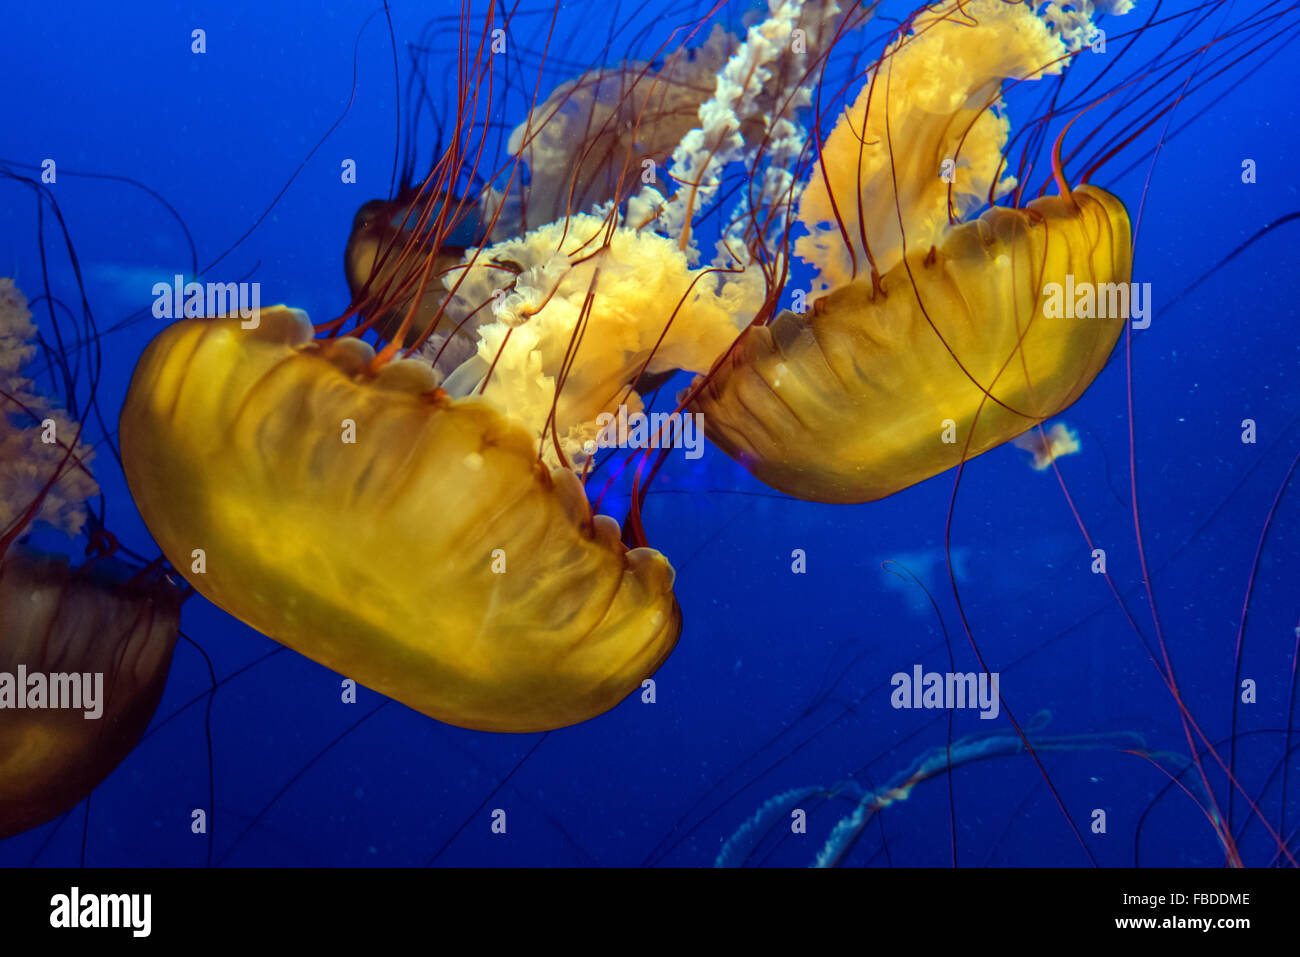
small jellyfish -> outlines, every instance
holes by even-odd
[[[1056,459],[1068,455],[1078,453],[1081,449],[1078,433],[1062,422],[1058,422],[1045,432],[1036,427],[1013,439],[1013,445],[1017,448],[1031,453],[1030,467],[1037,471],[1047,470]]]
[[[880,787],[867,788],[849,779],[833,786],[817,785],[794,788],[775,795],[768,799],[726,839],[715,860],[716,868],[748,865],[760,845],[771,840],[789,820],[792,809],[831,799],[846,801],[852,809],[838,818],[809,866],[821,868],[840,866],[863,836],[868,823],[883,811],[910,798],[916,786],[931,778],[951,774],[954,770],[967,764],[1032,752],[1037,755],[1052,752],[1125,751],[1159,759],[1174,766],[1185,767],[1189,759],[1176,753],[1150,753],[1142,737],[1135,732],[1113,732],[1067,735],[1046,735],[1041,732],[1051,720],[1050,712],[1043,711],[1034,716],[1022,735],[1019,731],[1001,731],[967,736],[925,751]]]

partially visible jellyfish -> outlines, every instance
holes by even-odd
[[[0,710],[0,839],[19,833],[69,811],[105,779],[136,746],[152,718],[162,694],[178,634],[181,593],[159,576],[138,576],[118,560],[94,559],[74,570],[65,559],[14,546],[0,566]]]
[[[181,593],[155,570],[134,571],[118,560],[100,555],[73,569],[66,558],[17,543],[35,522],[74,534],[87,523],[86,499],[98,491],[88,468],[93,454],[81,439],[81,424],[39,391],[22,373],[37,353],[36,330],[22,294],[10,279],[0,279],[0,838],[9,837],[59,816],[80,802],[114,770],[139,741],[159,702],[178,635]]]
[[[504,239],[616,199],[622,201],[648,180],[658,183],[657,168],[667,166],[678,143],[699,124],[699,109],[714,93],[717,76],[742,42],[715,22],[704,44],[692,45],[693,38],[666,52],[660,65],[638,60],[615,65],[598,64],[582,75],[559,85],[513,129],[506,150],[519,158],[520,168],[499,187],[490,186],[479,200],[489,214],[500,208],[490,238]],[[762,113],[755,112],[748,120],[752,129],[762,124]],[[784,84],[775,82],[765,96],[770,100]]]
[[[5,413],[0,417],[0,529],[0,549],[12,543],[32,521],[39,520],[74,535],[86,519],[84,502],[98,490],[88,467],[94,453],[80,440],[80,425],[45,396],[33,391],[33,383],[23,374],[38,352],[37,331],[25,298],[12,279],[0,277],[0,395]]]
[[[1141,735],[1129,732],[1065,735],[1049,735],[1042,733],[1050,720],[1050,713],[1042,712],[1030,722],[1025,737],[1013,731],[999,731],[967,736],[927,750],[878,787],[866,788],[850,779],[832,786],[818,785],[795,788],[770,797],[726,839],[714,862],[716,867],[731,867],[754,863],[761,846],[785,833],[807,834],[809,803],[830,802],[835,809],[847,803],[848,811],[835,820],[823,844],[810,861],[810,866],[829,867],[844,864],[875,815],[896,804],[910,799],[913,789],[930,778],[949,774],[967,764],[1028,753],[1118,751],[1142,754],[1147,750]],[[1174,760],[1187,765],[1188,761],[1175,755]]]
[[[806,104],[807,71],[817,56],[773,56],[773,39],[763,60],[736,61],[763,69],[762,84],[731,69],[734,105],[718,88],[718,77],[745,41],[707,18],[696,22],[680,43],[661,46],[653,59],[630,58],[613,66],[597,60],[587,71],[556,86],[512,127],[505,160],[495,169],[478,154],[457,166],[452,149],[443,154],[423,182],[413,182],[412,157],[408,156],[396,198],[370,200],[357,212],[346,249],[345,267],[355,311],[385,339],[393,339],[404,310],[420,295],[410,334],[420,340],[436,332],[438,343],[451,336],[472,346],[477,317],[468,326],[456,324],[442,305],[457,275],[452,271],[469,248],[521,237],[537,228],[567,221],[571,215],[623,205],[636,196],[640,215],[629,215],[624,225],[644,229],[673,191],[672,180],[690,172],[673,164],[675,152],[693,136],[694,148],[676,158],[702,153],[701,107],[725,117],[739,106],[734,132],[751,149],[768,139],[767,149],[790,151],[797,128],[781,122]],[[782,8],[769,29],[801,32],[810,50],[824,52],[842,25],[834,5],[795,3]],[[505,101],[504,93],[478,75],[476,97]],[[459,140],[475,122],[462,110],[447,136]],[[870,12],[855,12],[843,20],[847,27],[864,21]],[[752,59],[756,44],[744,44]]]

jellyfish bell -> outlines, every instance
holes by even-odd
[[[752,326],[699,393],[691,407],[703,414],[709,436],[765,483],[796,497],[826,502],[863,502],[886,497],[999,445],[1075,402],[1104,366],[1127,317],[1055,320],[1043,316],[1042,285],[1072,275],[1099,286],[1128,282],[1132,254],[1128,218],[1122,204],[1107,192],[1083,185],[1066,197],[1040,197],[1022,210],[995,209],[949,232],[941,248],[912,255],[873,286],[869,279],[841,287],[820,300],[809,317],[784,312],[769,326]]]
[[[28,830],[69,810],[96,788],[132,751],[147,728],[162,695],[178,635],[182,592],[160,576],[139,576],[114,559],[93,560],[76,569],[66,559],[15,546],[0,562],[0,839]]]
[[[428,364],[397,359],[372,372],[374,352],[357,338],[317,341],[303,313],[278,306],[263,312],[258,330],[242,330],[235,320],[188,320],[166,328],[140,359],[120,418],[126,480],[155,539],[199,592],[246,623],[329,667],[442,721],[481,730],[527,732],[573,724],[612,708],[663,662],[677,640],[682,618],[672,592],[673,569],[650,548],[625,548],[614,520],[592,514],[575,474],[540,463],[529,433],[479,397],[452,398],[438,388]]]
[[[702,43],[685,42],[667,51],[658,65],[635,59],[612,66],[599,65],[557,86],[512,132],[508,148],[527,172],[507,176],[500,189],[489,190],[484,196],[486,208],[503,211],[492,231],[492,239],[504,238],[616,199],[623,200],[644,183],[658,185],[666,194],[668,185],[660,183],[658,168],[667,164],[675,147],[698,123],[699,108],[714,91],[716,77],[740,41],[716,23]],[[748,121],[753,128],[762,122],[757,114]]]
[[[1060,184],[1060,195],[1039,197],[1020,209],[993,206],[975,220],[961,220],[985,201],[1011,192],[1015,179],[1002,176],[1002,152],[1010,126],[997,107],[1003,81],[1058,73],[1091,27],[1085,16],[1052,9],[1055,21],[1024,4],[978,0],[918,11],[867,76],[861,93],[827,138],[800,203],[799,218],[809,232],[795,243],[796,252],[818,270],[813,287],[823,292],[809,313],[782,312],[770,325],[752,325],[708,376],[698,381],[690,406],[703,414],[709,437],[764,482],[801,499],[846,503],[881,499],[1002,444],[1076,401],[1104,366],[1128,316],[1121,310],[1091,318],[1055,315],[1043,291],[1053,284],[1126,291],[1132,264],[1131,224],[1122,202],[1101,188]]]

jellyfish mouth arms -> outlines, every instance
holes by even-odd
[[[911,253],[883,277],[879,294],[863,279],[833,291],[804,316],[784,312],[769,326],[751,327],[706,379],[697,380],[691,410],[703,413],[707,436],[764,482],[788,494],[814,501],[849,503],[877,500],[944,471],[1008,441],[1075,402],[1103,368],[1126,321],[1123,316],[1053,317],[1044,292],[1053,283],[1105,290],[1129,283],[1132,258],[1130,220],[1121,201],[1101,189],[1083,185],[1067,196],[1038,198],[1022,210],[993,208],[972,222],[953,227],[934,251]]]
[[[533,437],[479,398],[451,399],[437,388],[427,363],[397,359],[374,371],[373,350],[355,338],[317,342],[303,313],[277,306],[264,310],[255,331],[226,320],[187,320],[168,327],[149,346],[136,369],[120,421],[125,474],[143,518],[166,555],[197,591],[247,624],[321,663],[441,721],[479,730],[526,732],[566,726],[605,712],[638,687],[667,658],[680,632],[681,614],[672,592],[673,569],[658,551],[623,547],[615,520],[592,514],[575,475],[540,465]]]

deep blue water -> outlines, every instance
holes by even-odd
[[[929,750],[979,734],[993,754],[925,781],[873,821],[846,858],[848,864],[949,865],[1020,865],[1223,865],[1199,774],[1179,777],[1190,746],[1173,696],[1147,649],[1167,648],[1182,701],[1241,783],[1229,821],[1247,864],[1269,865],[1279,852],[1263,821],[1300,855],[1300,731],[1292,682],[1300,614],[1300,490],[1287,474],[1300,448],[1297,222],[1281,225],[1217,269],[1222,259],[1261,229],[1296,211],[1296,15],[1285,13],[1198,61],[1190,52],[1253,9],[1242,2],[1210,10],[1196,41],[1158,30],[1137,39],[1102,87],[1140,73],[1140,63],[1180,43],[1195,95],[1153,126],[1167,140],[1153,159],[1149,135],[1094,177],[1141,214],[1134,279],[1153,283],[1154,324],[1117,353],[1086,395],[1058,418],[1081,432],[1082,452],[1059,462],[1070,501],[1107,563],[1131,622],[1091,563],[1090,550],[1053,472],[1032,472],[1019,449],[999,447],[966,466],[956,495],[951,471],[875,504],[836,507],[795,501],[770,492],[712,448],[699,463],[671,457],[643,513],[650,541],[673,561],[685,625],[678,648],[657,674],[657,703],[631,698],[603,717],[546,735],[500,736],[448,727],[370,691],[343,705],[336,674],[264,638],[197,595],[184,607],[183,632],[209,656],[220,684],[213,695],[204,656],[182,640],[152,732],[109,780],[68,816],[0,844],[0,864],[77,864],[88,864],[203,865],[230,865],[711,864],[724,841],[772,795],[808,786],[838,793],[807,798],[808,834],[790,834],[786,814],[749,859],[756,864],[809,864],[859,790],[883,786]],[[212,276],[260,280],[265,295],[326,320],[348,305],[341,255],[357,206],[389,191],[399,117],[387,23],[373,5],[242,2],[119,6],[71,1],[11,9],[0,45],[9,78],[0,157],[12,173],[55,157],[59,176],[49,191],[65,219],[104,350],[98,399],[111,430],[137,356],[163,323],[150,317],[107,331],[149,304],[153,281],[206,266],[233,245]],[[950,552],[964,618],[1015,719],[1037,736],[1077,736],[1072,748],[1012,754],[1009,717],[891,708],[890,676],[918,665],[940,671],[964,671],[978,668],[947,570],[944,538],[951,504]],[[558,50],[541,89],[629,50],[652,50],[705,6],[645,11],[584,3],[558,12]],[[77,309],[77,284],[48,204],[41,234],[32,189],[5,178],[0,273],[13,273],[30,298],[42,293],[41,241],[53,293]],[[457,38],[450,4],[395,4],[391,15],[404,75],[411,42],[448,52]],[[106,445],[98,452],[109,527],[137,552],[157,554]],[[533,73],[550,7],[521,7],[510,38]],[[1258,700],[1234,710],[1237,638],[1254,568],[1240,675],[1255,682]],[[422,61],[435,100],[455,74],[438,52]],[[1225,819],[1231,787],[1212,757],[1204,757],[1208,784]],[[1131,484],[1155,603],[1142,585]],[[907,565],[934,597],[888,573],[888,559]],[[1119,733],[1139,735],[1150,761],[1116,746]],[[210,809],[211,835],[190,833],[194,808]],[[426,114],[419,158],[427,170],[435,127]],[[357,160],[360,183],[340,183],[342,159]],[[127,177],[166,198],[176,215],[133,183],[78,174]],[[884,22],[857,34],[874,55]],[[1282,494],[1256,567],[1259,539],[1279,489]],[[207,53],[190,53],[192,29],[206,29]],[[507,104],[506,126],[521,121],[524,98]],[[491,833],[493,810],[507,812],[507,834]],[[1242,160],[1256,160],[1257,183],[1242,183]],[[806,551],[807,573],[791,573],[793,550]],[[1257,422],[1257,442],[1242,442],[1243,419]],[[1105,810],[1106,832],[1093,833],[1094,810]],[[1100,69],[1085,53],[1079,82]],[[1116,110],[1142,81],[1099,109]],[[76,554],[83,543],[42,538]]]

